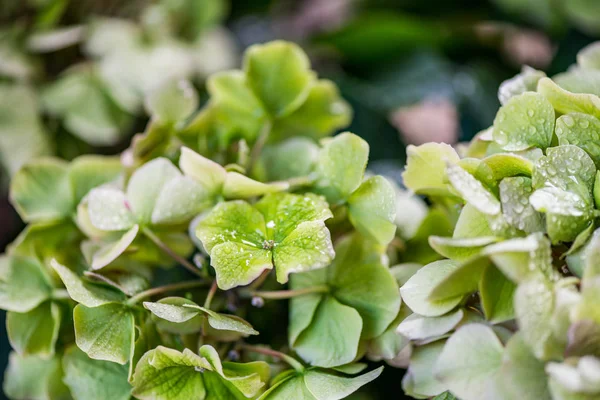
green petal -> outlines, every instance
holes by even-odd
[[[200,222],[195,233],[200,240],[209,254],[216,245],[228,242],[237,242],[262,249],[263,243],[265,239],[265,221],[263,215],[249,204],[243,201],[231,201],[229,202],[221,203],[214,207],[206,217]]]
[[[307,221],[299,224],[278,246],[273,249],[273,261],[276,267],[277,279],[279,283],[286,283],[289,278],[289,274],[308,271],[325,267],[332,261],[335,255],[329,231],[323,221]]]
[[[560,87],[549,78],[542,78],[538,83],[538,92],[544,96],[552,105],[555,110],[562,114],[566,114],[574,112],[578,112],[588,114],[600,118],[600,99],[598,96],[591,94],[580,94],[572,93]]]
[[[600,145],[598,144],[600,140],[600,120],[593,116],[580,113],[570,113],[572,114],[563,115],[556,120],[556,133],[560,145],[575,145],[585,150],[595,163],[596,167],[600,166]]]
[[[203,312],[208,316],[208,322],[211,327],[217,330],[236,332],[246,335],[258,335],[259,333],[245,320],[235,315],[223,314],[217,313],[209,309],[195,305],[184,305],[183,308],[194,308]]]
[[[73,316],[75,329],[75,335],[77,346],[93,359],[110,361],[124,365],[132,358],[135,335],[134,317],[130,310],[124,305],[116,303],[108,303],[91,309],[80,304],[75,307]]]
[[[55,345],[58,338],[61,320],[62,311],[59,305],[51,301],[47,301],[36,308],[26,313],[7,312],[6,327],[11,346],[21,355],[38,355],[47,358],[55,353]]]
[[[315,400],[315,398],[306,386],[303,377],[294,375],[291,379],[287,379],[278,383],[273,386],[262,395],[260,396],[258,400],[276,400],[283,399],[306,400]]]
[[[394,190],[391,184],[382,176],[375,176],[364,181],[361,185],[348,199],[349,219],[359,232],[365,236],[385,246],[394,238],[396,230],[395,220],[396,216],[396,199]]]
[[[92,155],[83,155],[73,160],[70,165],[68,173],[74,193],[74,203],[79,204],[84,197],[94,188],[106,183],[116,180],[122,172],[123,168],[119,157]]]
[[[450,297],[444,300],[433,301],[429,299],[430,294],[436,286],[459,267],[459,264],[448,260],[442,260],[428,264],[415,273],[400,289],[400,293],[404,302],[415,312],[425,316],[437,316],[442,315],[456,307],[461,301],[463,296],[461,295]]]
[[[412,145],[407,146],[407,160],[405,172],[403,174],[404,184],[410,189],[419,194],[436,195],[447,195],[454,192],[448,182],[446,170],[448,164],[454,164],[459,162],[460,158],[454,149],[449,145],[442,143],[427,143],[417,147]]]
[[[213,104],[215,116],[219,125],[224,129],[229,129],[237,133],[238,132],[248,140],[253,142],[258,134],[262,126],[266,123],[267,117],[260,100],[255,95],[250,88],[242,71],[228,71],[215,74],[210,77],[207,83],[207,87],[211,97],[211,103]]]
[[[429,236],[429,245],[440,254],[455,261],[460,262],[466,261],[474,256],[479,254],[483,248],[490,244],[498,242],[500,238],[493,236],[486,236],[470,238],[448,238],[436,236]]]
[[[502,344],[494,332],[490,327],[480,324],[469,324],[462,327],[449,338],[435,365],[435,376],[446,384],[450,391],[465,400],[476,400],[493,398],[496,388],[496,377],[502,361],[503,348]]]
[[[249,284],[261,275],[263,271],[273,268],[273,264],[271,251],[253,246],[232,242],[228,242],[217,245],[211,249],[211,264],[215,269],[217,282],[220,289],[227,290],[237,286]]]
[[[402,388],[406,394],[418,398],[425,398],[437,395],[447,390],[447,386],[435,378],[433,372],[435,364],[444,347],[445,341],[440,340],[432,343],[414,348],[411,355],[408,369],[402,380]]]
[[[188,222],[203,210],[212,204],[212,200],[208,192],[198,183],[190,177],[186,177],[178,176],[165,184],[156,201],[154,208],[152,212],[151,221],[152,225],[174,225]]]
[[[61,160],[48,158],[31,162],[20,169],[13,177],[10,188],[10,199],[22,218],[28,222],[57,219],[68,217],[74,210],[73,194],[68,175],[68,164]]]
[[[129,208],[129,204],[125,195],[122,191],[114,188],[103,187],[94,189],[90,192],[87,201],[87,211],[92,225],[96,228],[105,231],[117,231],[126,230],[135,225],[135,217]]]
[[[255,206],[263,215],[266,223],[267,238],[272,240],[276,243],[280,243],[298,227],[302,222],[315,221],[325,221],[333,216],[326,201],[320,196],[310,193],[303,195],[279,193],[265,195]]]
[[[308,176],[313,170],[317,161],[320,149],[312,140],[304,137],[293,137],[275,145],[267,146],[264,149],[259,160],[260,164],[259,168],[264,172],[266,178],[261,180],[286,180],[291,178]]]
[[[538,189],[546,185],[550,185],[567,190],[578,185],[583,185],[591,190],[595,179],[596,169],[595,165],[590,157],[585,151],[578,147],[573,145],[565,145],[548,149],[545,157],[540,158],[535,165],[532,178],[533,188]]]
[[[497,181],[501,180],[506,177],[521,175],[531,176],[533,169],[533,161],[515,154],[507,153],[492,154],[481,161],[490,168],[493,174],[493,179]]]
[[[287,190],[289,186],[288,182],[275,182],[267,184],[257,181],[236,172],[228,172],[226,180],[223,189],[223,196],[228,199],[245,199],[271,193],[279,192]]]
[[[484,257],[476,257],[462,263],[443,277],[431,289],[428,298],[431,301],[444,301],[469,294],[477,290],[482,275],[485,269],[490,263],[488,259]]]
[[[529,199],[533,191],[531,179],[526,177],[506,177],[500,182],[499,189],[501,204],[504,217],[509,224],[518,229],[527,233],[540,232],[544,230],[542,215],[536,211],[530,203]]]
[[[143,224],[151,222],[152,214],[159,196],[166,184],[177,177],[181,176],[179,170],[168,160],[164,158],[157,158],[145,164],[134,172],[130,179],[127,187],[126,196],[130,207],[138,222]]]
[[[363,321],[362,338],[368,339],[381,335],[398,314],[401,300],[398,294],[398,286],[395,279],[388,268],[382,264],[380,260],[376,259],[377,255],[360,236],[354,236],[340,240],[336,247],[338,255],[329,269],[329,284],[336,299],[343,304],[351,307],[358,311]]]
[[[513,319],[514,317],[513,300],[513,296],[516,289],[516,285],[505,277],[496,267],[489,265],[485,269],[479,283],[479,292],[483,309],[487,320],[493,323],[498,323]]]
[[[311,369],[306,372],[304,376],[304,382],[307,388],[317,400],[339,400],[345,398],[363,386],[379,377],[383,370],[383,366],[364,374],[354,377],[339,376],[322,372],[315,369]]]
[[[347,127],[350,122],[352,114],[352,110],[348,103],[341,98],[337,86],[332,82],[328,80],[319,80],[312,87],[305,102],[295,111],[289,115],[281,119],[275,121],[272,132],[272,136],[278,139],[294,137],[299,137],[306,136],[317,139],[327,136],[340,129]]]
[[[325,195],[328,201],[332,203],[338,203],[348,198],[359,186],[362,182],[369,155],[369,146],[366,141],[351,133],[346,132],[324,142],[317,164],[316,171],[318,178],[315,186],[318,193]]]
[[[289,114],[300,107],[307,99],[315,76],[310,70],[310,63],[306,55],[301,48],[294,44],[281,41],[274,41],[261,45],[254,45],[245,51],[244,66],[247,83],[273,117],[282,117]]]
[[[125,300],[126,296],[121,292],[119,292],[108,286],[91,282],[81,278],[68,268],[60,264],[56,260],[52,260],[51,265],[65,285],[70,297],[77,302],[82,304],[87,307],[95,307],[112,302],[117,302]]]
[[[588,45],[579,51],[577,55],[577,64],[586,69],[595,70],[600,69],[600,47],[597,43],[593,43]]]
[[[418,314],[412,314],[403,320],[395,331],[411,340],[429,340],[441,337],[456,327],[463,318],[464,314],[463,310],[459,309],[455,311],[438,317],[425,317]]]
[[[226,170],[219,164],[198,154],[186,147],[182,147],[179,165],[184,174],[190,177],[201,184],[205,188],[207,192],[213,195],[220,194],[227,175]]]
[[[5,372],[3,388],[5,394],[11,399],[29,399],[33,400],[56,399],[69,399],[69,389],[63,384],[62,379],[63,372],[61,365],[61,361],[59,357],[46,358],[35,356],[20,356],[15,352],[11,352],[9,356],[9,361],[8,366]]]
[[[0,258],[0,308],[5,310],[23,313],[34,309],[51,296],[52,290],[52,283],[45,269],[36,259],[22,256],[10,256],[2,255]]]
[[[507,101],[505,105],[500,108],[494,121],[493,139],[503,149],[509,151],[518,151],[525,150],[531,147],[537,147],[543,149],[550,146],[554,130],[555,114],[551,103],[543,96],[537,93],[528,92],[514,97]]]
[[[170,80],[152,91],[145,99],[145,105],[146,111],[149,115],[165,124],[182,121],[195,111],[198,106],[198,94],[190,82],[185,80]]]
[[[75,400],[103,400],[107,399],[122,400],[128,400],[131,396],[131,387],[128,381],[128,367],[107,361],[93,360],[75,346],[71,346],[65,353],[63,360],[64,374],[65,372],[64,382],[69,388]]]
[[[131,229],[124,233],[117,241],[108,243],[99,248],[94,254],[92,258],[91,267],[94,271],[100,269],[110,264],[126,251],[136,238],[139,231],[139,225],[134,225]]]
[[[155,302],[144,302],[142,306],[152,312],[154,320],[158,329],[164,331],[177,334],[192,334],[200,331],[204,320],[199,310],[192,308],[184,307],[184,305],[197,306],[194,302],[185,298],[175,297],[167,297]]]
[[[310,325],[319,304],[323,298],[324,294],[313,293],[294,297],[290,300],[289,312],[288,339],[290,346],[293,346],[301,333]],[[294,290],[323,285],[327,283],[327,269],[320,269],[294,275],[290,279],[290,288]]]
[[[311,324],[297,339],[294,346],[295,351],[306,361],[313,365],[327,368],[350,363],[356,358],[363,323],[359,313],[354,309],[339,303],[333,296],[328,296],[318,306]]]
[[[458,165],[449,165],[447,168],[447,176],[454,188],[461,196],[465,201],[481,212],[487,215],[495,215],[500,214],[501,208],[499,200],[488,190],[484,187],[482,183]]]
[[[521,333],[517,333],[507,342],[499,375],[499,382],[498,389],[508,398],[516,398],[547,399],[552,398],[549,391],[547,377],[544,368],[545,363],[537,359],[523,338]]]
[[[503,82],[500,86],[498,92],[498,97],[502,105],[506,104],[510,99],[526,92],[532,92],[536,91],[538,81],[547,75],[542,71],[538,71],[526,65],[522,67],[521,72],[514,77]]]

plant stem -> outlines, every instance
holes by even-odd
[[[263,148],[267,141],[271,131],[272,127],[272,121],[267,121],[262,127],[258,137],[252,148],[247,168],[245,169],[250,173],[254,165],[258,159],[261,153]]]
[[[147,237],[158,247],[166,254],[168,255],[192,273],[200,277],[203,277],[201,271],[192,264],[182,257],[176,253],[148,228],[144,227],[142,231],[146,237]]]
[[[161,286],[143,291],[132,297],[127,301],[127,305],[133,305],[138,303],[142,300],[146,299],[155,295],[161,294],[166,292],[189,289],[207,285],[207,281],[197,280],[195,281],[183,282]]]
[[[310,176],[298,176],[300,177],[295,177],[288,179],[283,182],[285,182],[289,185],[289,189],[287,190],[292,190],[296,189],[300,187],[307,186],[311,185],[314,181],[314,180],[315,179]]]
[[[213,298],[218,288],[216,280],[214,280],[211,286],[204,303],[203,307],[210,310],[210,306]]]
[[[294,369],[300,372],[304,370],[304,366],[299,362],[293,358],[281,352],[268,348],[261,347],[249,345],[242,345],[241,348],[246,351],[257,353],[269,356],[278,358],[285,362],[289,365]]]
[[[276,300],[283,299],[287,299],[308,294],[317,293],[325,293],[329,292],[329,286],[324,285],[317,286],[308,288],[293,290],[267,291],[254,291],[249,293],[253,296],[260,297],[266,299],[272,299]]]

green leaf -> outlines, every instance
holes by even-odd
[[[91,269],[96,270],[101,269],[108,265],[114,261],[129,248],[138,235],[139,229],[139,225],[135,225],[114,242],[109,242],[98,249],[93,255],[91,262]]]
[[[514,77],[503,82],[500,86],[498,92],[498,97],[502,105],[504,105],[512,98],[527,92],[535,92],[537,87],[538,81],[547,75],[542,71],[538,71],[526,65],[522,67],[521,72]]]
[[[506,346],[499,374],[499,385],[497,386],[501,393],[507,398],[518,398],[547,399],[551,398],[548,386],[547,378],[544,368],[545,363],[537,359],[523,338],[521,333],[517,333],[511,337]]]
[[[325,195],[328,201],[333,204],[344,201],[361,185],[368,159],[369,151],[369,146],[366,141],[351,133],[346,132],[325,141],[319,155],[316,171],[318,177],[315,186],[315,190],[319,193]]]
[[[401,307],[396,319],[394,319],[382,334],[372,339],[368,344],[367,353],[366,355],[369,360],[374,361],[386,360],[387,362],[392,361],[399,356],[404,349],[406,349],[409,344],[409,339],[402,334],[398,334],[396,330],[399,324],[411,314],[411,311],[406,307]]]
[[[310,70],[310,63],[308,58],[301,48],[292,43],[280,41],[274,41],[261,45],[255,45],[246,50],[244,61],[244,70],[246,74],[247,83],[254,93],[261,101],[271,116],[280,118],[287,115],[300,107],[307,99],[315,76]]]
[[[90,358],[75,346],[71,346],[65,353],[63,358],[64,378],[64,382],[69,388],[75,400],[102,400],[106,399],[123,400],[128,400],[131,396],[131,387],[128,381],[128,366],[105,361],[95,360]]]
[[[498,372],[502,362],[503,348],[502,344],[492,329],[486,325],[478,324],[468,324],[457,330],[448,340],[435,365],[435,376],[447,385],[448,389],[462,399],[469,400],[491,399],[496,398],[496,383]]]
[[[50,297],[52,292],[52,283],[44,267],[36,259],[17,255],[11,256],[2,255],[0,258],[0,308],[5,310],[24,313],[35,308]]]
[[[500,200],[504,217],[509,224],[518,229],[527,233],[540,232],[544,230],[543,220],[541,214],[536,211],[530,203],[529,199],[533,191],[531,179],[526,177],[507,177],[502,180],[499,185]]]
[[[296,110],[289,115],[281,119],[275,121],[271,135],[277,139],[288,138],[301,137],[305,136],[317,139],[327,136],[340,129],[347,127],[351,120],[352,110],[349,104],[341,98],[337,86],[332,82],[328,80],[318,80],[311,88],[306,101]]]
[[[483,310],[487,319],[492,323],[500,323],[514,318],[513,300],[513,296],[516,289],[516,285],[512,281],[508,280],[500,270],[494,266],[488,265],[483,272],[479,285],[479,292]]]
[[[46,400],[46,399],[57,400],[66,400],[71,399],[68,388],[62,383],[62,375],[63,373],[60,358],[56,357],[46,358],[35,356],[20,356],[15,352],[11,352],[9,356],[9,362],[8,367],[5,372],[3,388],[5,394],[11,399]]]
[[[217,330],[235,332],[240,333],[245,336],[248,335],[259,335],[258,331],[254,330],[252,326],[246,321],[241,318],[234,315],[223,314],[217,313],[208,309],[200,307],[196,307],[208,316],[208,322],[211,327]]]
[[[117,303],[108,303],[91,309],[81,304],[75,307],[73,315],[75,330],[76,345],[92,359],[110,361],[124,365],[132,358],[135,336],[134,316],[127,306]]]
[[[525,157],[522,157],[516,154],[506,153],[500,153],[496,154],[493,154],[483,159],[482,163],[489,167],[492,172],[494,180],[499,181],[506,177],[510,177],[520,175],[531,176],[533,169],[533,162]]]
[[[327,296],[320,303],[308,328],[303,331],[295,342],[294,348],[301,357],[312,365],[323,367],[333,367],[350,363],[356,358],[358,346],[363,324],[360,314],[353,308],[342,304],[331,296]]]
[[[70,297],[77,302],[82,304],[87,307],[95,307],[112,302],[117,302],[124,301],[126,297],[122,292],[117,291],[112,288],[105,285],[90,282],[81,278],[68,268],[60,264],[56,260],[52,260],[51,265],[67,288]]]
[[[411,340],[427,340],[436,339],[444,335],[456,327],[463,318],[464,314],[462,308],[455,311],[438,317],[425,317],[418,314],[412,314],[403,320],[395,331]]]
[[[559,145],[575,145],[585,150],[595,163],[596,167],[600,166],[600,145],[597,144],[600,140],[600,120],[593,116],[581,113],[572,113],[559,117],[556,122],[556,135],[559,141]]]
[[[547,149],[546,157],[542,157],[536,162],[532,178],[533,188],[538,189],[546,185],[554,186],[566,190],[577,187],[579,185],[583,185],[591,191],[595,180],[596,170],[594,162],[586,152],[577,146],[571,145],[565,145]]]
[[[456,223],[453,234],[453,238],[457,239],[462,238],[469,238],[488,237],[495,236],[495,232],[490,225],[487,216],[479,211],[473,206],[469,204],[466,204],[461,211],[457,222]]]
[[[428,300],[434,288],[448,276],[459,268],[459,264],[449,260],[442,260],[428,264],[416,272],[400,289],[400,293],[404,302],[415,312],[424,316],[429,316],[433,317],[442,315],[456,307],[462,301],[463,294],[447,298],[443,300]]]
[[[54,355],[55,351],[54,347],[58,338],[59,330],[61,321],[62,311],[59,305],[51,301],[47,301],[27,313],[7,312],[6,326],[8,337],[12,347],[22,356],[29,355],[38,355],[42,357],[48,357]]]
[[[429,243],[432,248],[440,254],[457,262],[464,262],[479,254],[486,246],[498,242],[500,238],[493,236],[486,236],[470,238],[451,238],[435,236],[429,236]]]
[[[325,295],[321,293],[311,293],[301,296],[294,297],[290,300],[289,313],[288,336],[288,341],[291,347],[293,347],[300,334],[309,326],[320,303]],[[320,269],[309,272],[293,275],[290,281],[290,286],[292,290],[310,287],[314,287],[326,284],[327,280],[327,269]]]
[[[496,215],[500,213],[501,209],[499,200],[488,190],[484,187],[482,183],[473,176],[458,165],[449,165],[446,170],[448,178],[453,187],[461,196],[465,201],[481,212],[487,215]]]
[[[137,222],[143,224],[151,222],[153,212],[161,192],[166,189],[168,183],[181,175],[178,169],[168,160],[164,158],[157,158],[145,164],[134,172],[130,179],[127,187],[126,196],[130,209],[136,217]]]
[[[537,93],[529,92],[510,98],[499,110],[494,121],[493,137],[495,142],[504,150],[509,151],[519,151],[534,147],[544,149],[550,146],[554,130],[555,114],[551,104],[544,96]]]
[[[597,43],[593,43],[588,45],[582,49],[577,53],[577,64],[585,69],[595,70],[600,69],[600,47]]]
[[[396,226],[394,222],[396,217],[395,191],[391,184],[382,176],[374,176],[364,181],[360,186],[348,199],[349,219],[359,232],[366,237],[383,245],[387,245],[395,236]]]
[[[68,164],[61,160],[49,158],[32,161],[20,169],[13,177],[10,188],[10,199],[22,218],[27,222],[61,219],[69,216],[74,208],[72,191],[68,175]]]
[[[116,180],[122,172],[123,167],[119,158],[111,156],[88,155],[84,155],[74,159],[70,164],[68,174],[73,189],[74,199],[74,204],[79,204],[84,197],[94,188],[106,183]]]
[[[436,379],[433,373],[436,362],[444,348],[445,340],[439,340],[432,343],[414,348],[410,357],[410,361],[408,369],[402,380],[402,388],[407,395],[418,398],[425,398],[438,395],[447,390],[447,385]]]
[[[89,215],[90,221],[95,228],[105,231],[120,231],[129,229],[135,225],[135,217],[131,210],[125,194],[117,188],[101,187],[92,190],[89,194],[87,200],[87,211]]]
[[[576,112],[587,114],[600,118],[600,99],[598,96],[591,94],[578,94],[570,92],[561,88],[549,78],[542,78],[538,83],[538,92],[546,98],[551,103],[553,107],[558,113],[565,114]]]
[[[198,108],[198,95],[192,84],[186,80],[171,80],[161,85],[146,96],[145,101],[146,112],[154,118],[165,124],[174,123],[185,120],[189,116]]]
[[[449,145],[442,143],[427,143],[417,147],[412,145],[407,146],[407,159],[406,168],[402,176],[405,185],[416,193],[430,195],[447,195],[453,193],[452,187],[449,184],[446,171],[448,164],[454,164],[459,162],[460,158],[454,149]]]
[[[202,185],[208,193],[213,195],[220,194],[221,192],[227,176],[227,171],[219,164],[209,159],[204,157],[190,149],[186,147],[182,147],[179,162],[180,169],[184,172],[185,175],[190,177]]]
[[[148,352],[138,362],[132,381],[134,387],[133,394],[138,399],[172,400],[198,398],[240,399],[246,397],[250,398],[256,396],[264,385],[268,375],[268,365],[262,362],[255,362],[243,364],[231,363],[221,363],[217,353],[211,346],[202,346],[199,356],[186,349],[182,352],[160,346]]]

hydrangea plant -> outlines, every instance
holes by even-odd
[[[229,399],[343,399],[379,376],[382,369],[359,361],[366,356],[373,360],[396,359],[405,341],[395,331],[403,314],[398,286],[406,269],[389,269],[390,262],[427,260],[431,250],[425,239],[433,228],[426,206],[384,178],[366,172],[370,146],[365,141],[349,132],[330,137],[349,123],[352,112],[331,81],[318,79],[302,49],[287,42],[273,42],[248,48],[242,69],[215,74],[208,81],[209,100],[197,111],[198,95],[186,81],[169,81],[145,97],[145,105],[152,117],[146,128],[120,157],[82,156],[68,163],[51,157],[33,160],[17,172],[11,184],[11,201],[28,226],[0,259],[0,307],[7,310],[7,331],[13,349],[3,389],[11,399]],[[397,218],[396,199],[416,212],[409,218]],[[424,250],[411,259],[404,250],[410,242]]]
[[[600,47],[595,43],[579,53],[577,65],[551,79],[542,72],[527,67],[518,75],[502,84],[498,93],[502,104],[491,127],[478,134],[470,143],[455,149],[446,144],[434,143],[408,147],[408,161],[404,176],[406,186],[447,210],[456,222],[451,235],[431,235],[428,243],[444,258],[404,272],[400,290],[405,316],[396,329],[405,339],[405,362],[409,369],[402,382],[405,392],[416,398],[453,396],[465,400],[490,399],[517,399],[589,400],[600,398],[600,271],[599,267],[600,231],[596,229],[600,203],[599,139],[600,95],[596,85],[600,76]]]

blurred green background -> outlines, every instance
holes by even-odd
[[[18,166],[30,158],[45,154],[55,154],[68,159],[84,153],[115,154],[127,148],[131,137],[145,126],[147,117],[134,107],[128,110],[123,101],[110,102],[105,93],[120,97],[114,86],[97,86],[97,81],[85,82],[90,93],[81,111],[65,106],[59,110],[44,96],[49,87],[74,65],[92,66],[104,64],[100,48],[112,43],[84,44],[87,30],[98,17],[119,17],[140,28],[147,42],[181,46],[199,52],[190,73],[201,94],[205,76],[212,71],[237,66],[244,48],[255,43],[278,39],[296,41],[304,47],[321,76],[334,80],[354,110],[354,120],[349,130],[365,138],[371,145],[371,168],[398,178],[404,162],[405,145],[432,141],[456,142],[468,139],[491,124],[498,107],[497,88],[502,81],[518,73],[523,63],[542,70],[550,75],[568,69],[580,49],[600,36],[600,1],[594,0],[303,0],[155,0],[2,0],[0,6],[0,245],[3,249],[24,227],[7,200],[7,182]],[[402,398],[400,383],[402,371],[387,367],[382,378],[364,389],[355,399]],[[127,83],[140,72],[150,81],[161,72],[144,63],[134,66],[145,71],[117,71],[114,82]],[[56,116],[76,112],[85,119],[86,137]],[[0,329],[0,369],[4,370],[10,348],[3,325]],[[104,132],[115,133],[115,139],[107,142],[97,136]],[[152,62],[161,63],[164,59],[153,54]],[[26,103],[18,90],[26,88]]]

